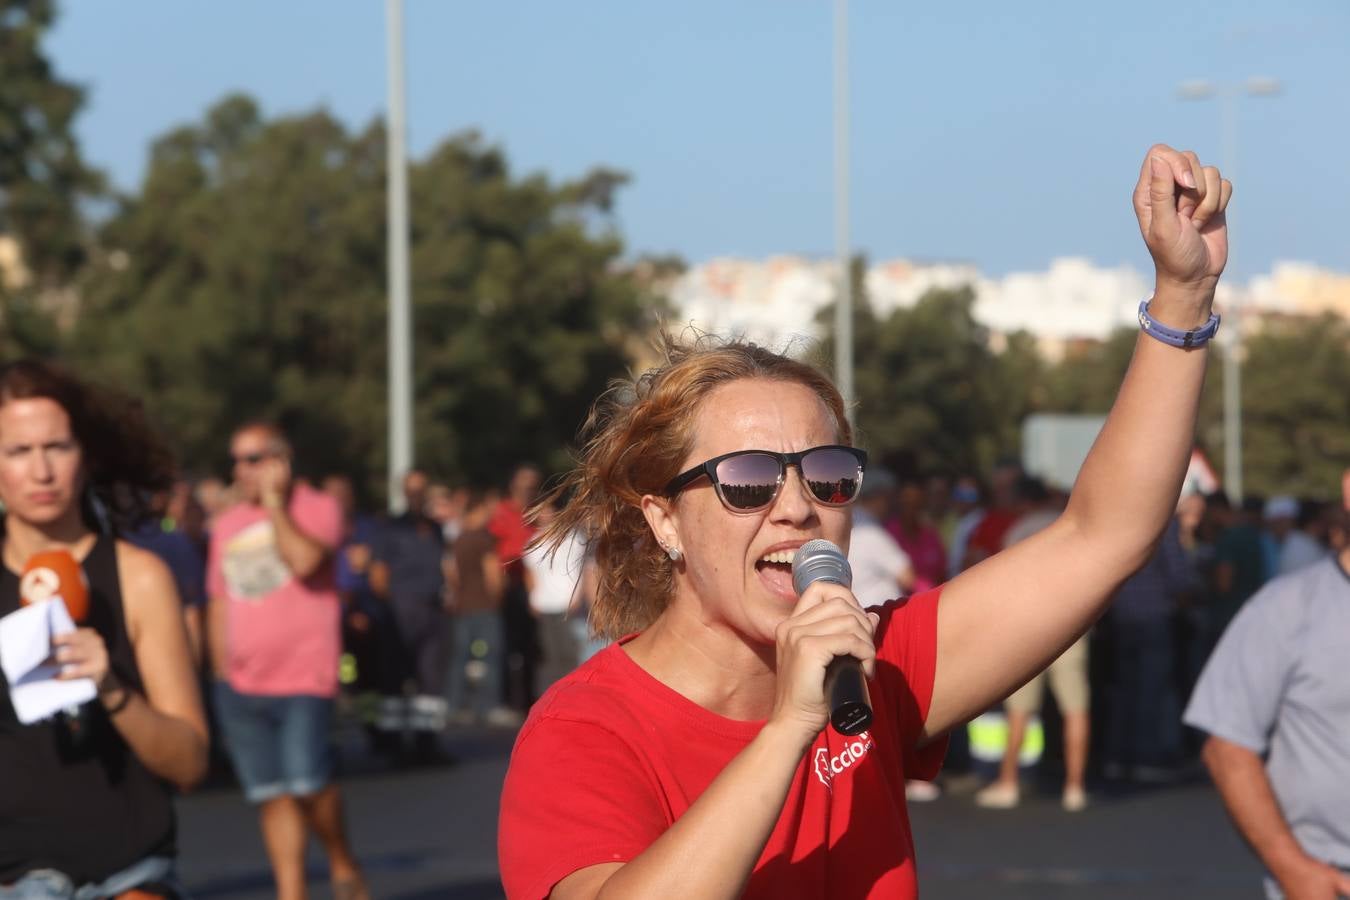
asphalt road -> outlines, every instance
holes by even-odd
[[[968,796],[950,796],[912,808],[921,885],[924,900],[1083,898],[1087,900],[1214,900],[1261,896],[1259,868],[1234,834],[1211,787],[1200,782],[1148,791],[1094,792],[1092,807],[1079,815],[1062,812],[1052,792],[1028,797],[1016,810],[995,812],[976,809]],[[502,897],[495,861],[496,805],[513,734],[504,730],[461,730],[451,734],[449,744],[461,761],[455,766],[394,771],[364,756],[354,735],[344,741],[346,773],[342,779],[353,842],[379,900],[485,900]],[[270,898],[270,878],[253,813],[231,787],[218,785],[179,802],[182,872],[193,896],[207,900]],[[312,897],[329,897],[324,859],[315,846],[310,857]]]

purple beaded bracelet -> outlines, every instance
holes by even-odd
[[[1202,327],[1186,331],[1171,328],[1159,322],[1151,316],[1148,310],[1149,298],[1140,302],[1138,313],[1138,319],[1143,332],[1168,345],[1184,349],[1190,349],[1202,346],[1215,336],[1221,320],[1219,314],[1213,313]]]

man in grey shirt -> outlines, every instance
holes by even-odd
[[[1183,720],[1210,734],[1203,757],[1236,825],[1268,869],[1267,898],[1331,900],[1350,896],[1350,662],[1350,545],[1333,557],[1272,581],[1248,601],[1226,631],[1201,676]],[[1350,512],[1350,472],[1343,479],[1346,508]]]

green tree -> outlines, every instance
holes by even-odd
[[[1046,409],[1056,412],[1090,414],[1106,414],[1114,401],[1133,353],[1138,334],[1138,329],[1118,329],[1103,342],[1088,342],[1070,348],[1057,364],[1050,367],[1045,376]]]
[[[14,241],[18,251],[8,270],[0,272],[0,353],[52,352],[58,340],[51,313],[64,299],[58,294],[84,262],[89,244],[81,219],[80,205],[98,195],[104,186],[101,175],[83,162],[73,130],[73,122],[84,102],[84,90],[58,76],[41,45],[56,16],[52,0],[0,0],[0,238]]]
[[[251,99],[231,96],[211,109],[202,122],[178,129],[155,142],[144,186],[109,221],[102,236],[107,251],[85,279],[87,305],[76,336],[81,359],[152,400],[158,418],[173,428],[189,466],[202,470],[221,460],[231,425],[259,414],[279,420],[293,433],[301,461],[313,470],[347,470],[378,486],[386,457],[385,144],[379,123],[353,135],[324,111],[266,121]],[[499,478],[510,461],[528,458],[559,467],[589,404],[607,380],[624,368],[623,338],[642,320],[642,293],[616,267],[622,244],[601,222],[623,177],[602,169],[579,181],[555,184],[542,176],[514,179],[501,152],[468,135],[451,138],[411,168],[417,463],[447,477]]]
[[[911,309],[897,309],[878,319],[867,300],[855,268],[854,358],[855,362],[856,418],[861,440],[875,457],[908,469],[927,471],[986,471],[1000,456],[1017,453],[1021,416],[1031,409],[1030,382],[1041,369],[1029,336],[1013,336],[1003,356],[991,350],[989,333],[973,317],[974,291],[968,287],[927,292]],[[824,358],[833,359],[833,307],[820,313],[828,335],[822,346]]]
[[[1340,473],[1350,464],[1350,391],[1350,322],[1330,315],[1317,319],[1295,319],[1272,322],[1248,340],[1242,379],[1244,469],[1244,488],[1252,494],[1288,493],[1329,499],[1334,496]],[[1139,335],[1135,329],[1121,329],[1105,342],[1077,350],[1048,373],[1049,408],[1067,412],[1105,413],[1113,400]],[[1202,398],[1197,441],[1220,473],[1224,476],[1223,346],[1210,355],[1205,394]]]
[[[996,368],[989,382],[994,410],[993,417],[998,429],[994,435],[994,444],[1000,457],[1014,456],[1020,457],[1022,424],[1030,414],[1052,409],[1048,381],[1049,366],[1039,349],[1035,336],[1025,331],[1018,331],[1004,337],[1002,349],[995,356]]]
[[[1341,474],[1350,464],[1350,321],[1328,314],[1318,318],[1269,323],[1246,342],[1242,381],[1244,457],[1244,488],[1257,495],[1290,494],[1331,500],[1338,497]]]

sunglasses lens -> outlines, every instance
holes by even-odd
[[[739,510],[750,510],[762,508],[771,503],[777,491],[781,472],[779,459],[760,453],[747,453],[724,460],[717,465],[717,478],[724,501],[730,506]]]
[[[807,453],[802,460],[802,476],[813,495],[822,503],[833,505],[842,505],[851,502],[857,495],[861,482],[862,471],[858,458],[847,450],[832,448],[824,448]]]

